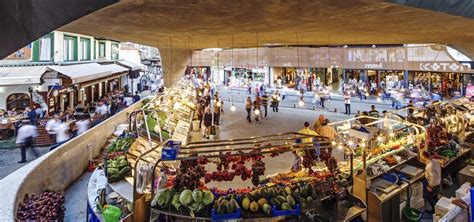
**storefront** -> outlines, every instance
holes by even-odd
[[[421,87],[430,92],[435,93],[448,98],[457,95],[461,95],[462,91],[463,84],[463,74],[459,73],[430,72],[416,71],[411,71],[408,76],[408,80],[416,87]]]

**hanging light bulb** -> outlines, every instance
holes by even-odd
[[[348,143],[349,146],[352,146],[354,144],[352,140],[349,140]]]
[[[217,108],[218,107],[222,106],[221,105],[221,102],[220,101],[216,101]]]
[[[336,144],[335,140],[334,142],[333,140],[331,143],[332,146],[335,146]]]
[[[302,107],[304,106],[304,101],[302,100],[300,100],[298,104],[301,108]]]
[[[343,148],[342,145],[338,145],[337,149],[338,148],[340,150],[344,149]]]
[[[236,108],[234,105],[235,104],[232,104],[230,110],[232,111],[230,112],[235,112]]]
[[[255,115],[260,115],[260,111],[257,109],[254,111]]]
[[[359,145],[364,148],[366,146],[365,142],[363,142]]]
[[[379,97],[377,97],[377,101],[380,102],[383,100]]]

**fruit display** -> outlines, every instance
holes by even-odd
[[[129,136],[127,137],[119,138],[113,143],[107,147],[107,152],[109,152],[109,153],[117,151],[124,152],[128,151],[128,150],[134,141],[135,140],[133,137]]]
[[[107,160],[107,174],[108,182],[113,183],[121,180],[127,176],[131,174],[131,168],[128,161],[127,161],[125,156],[117,156],[116,158]]]
[[[448,135],[441,124],[437,123],[431,123],[427,129],[427,136],[428,148],[430,149],[434,149],[440,146],[445,144],[448,140]]]
[[[195,189],[201,186],[202,184],[201,178],[205,176],[206,175],[206,171],[202,165],[198,164],[197,160],[184,160],[180,162],[180,163],[178,171],[177,171],[173,186],[175,190],[176,189],[179,190],[185,188],[191,189]]]
[[[188,211],[191,216],[195,216],[195,213],[200,213],[204,215],[208,215],[209,213],[207,207],[214,203],[214,196],[211,191],[207,190],[197,189],[193,190],[187,189],[180,191],[173,189],[160,189],[153,200],[152,205],[156,206],[157,208],[164,209],[174,208],[177,212],[184,209]]]
[[[230,194],[232,195],[223,196],[219,197],[213,204],[214,212],[219,215],[228,214],[232,214],[237,212],[240,207],[236,199],[238,197],[234,194]]]
[[[65,198],[62,194],[55,192],[50,191],[46,191],[38,195],[32,195],[30,196],[26,195],[22,203],[19,204],[17,214],[17,219],[21,221],[63,221],[65,209],[64,204]]]

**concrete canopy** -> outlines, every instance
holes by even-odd
[[[272,44],[293,45],[319,45],[437,43],[451,45],[474,58],[474,28],[474,19],[391,3],[380,0],[300,0],[184,0],[124,0],[75,21],[61,28],[61,30],[115,39],[122,41],[130,41],[158,47],[161,52],[164,72],[180,73],[188,62],[190,49],[267,46]]]

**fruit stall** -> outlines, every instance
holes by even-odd
[[[344,159],[339,162],[343,166],[342,171],[348,171],[350,166],[352,166],[353,182],[353,187],[352,191],[353,195],[358,197],[367,204],[367,221],[390,221],[399,220],[400,216],[401,202],[411,199],[402,195],[411,185],[416,184],[423,176],[423,170],[419,168],[418,159],[418,150],[425,147],[426,130],[422,126],[407,122],[403,122],[388,118],[357,117],[340,122],[332,123],[338,135],[333,145],[339,149],[345,147],[353,153],[353,157],[349,161]],[[362,124],[358,121],[362,118],[370,119],[369,123]]]
[[[162,157],[152,169],[153,176],[147,187],[152,197],[150,217],[152,221],[170,221],[182,219],[210,220],[217,221],[235,219],[251,219],[262,218],[266,220],[276,220],[284,218],[296,218],[301,221],[325,220],[340,221],[350,221],[365,212],[365,205],[357,198],[347,192],[347,184],[348,175],[338,171],[337,161],[331,155],[331,142],[325,138],[296,133],[287,133],[259,137],[201,142],[191,142],[184,146],[173,147],[173,143],[165,145]],[[291,158],[301,160],[296,168],[289,166],[287,170],[266,167],[284,157],[284,162],[289,162],[287,156]]]
[[[131,221],[133,216],[133,221],[144,221],[135,215],[143,215],[145,211],[149,211],[145,205],[145,196],[143,192],[144,186],[143,182],[149,175],[150,170],[149,166],[161,158],[164,141],[171,139],[182,144],[187,144],[195,107],[194,102],[196,93],[191,79],[183,79],[163,93],[145,100],[142,107],[130,113],[129,122],[121,132],[116,133],[109,139],[109,143],[104,147],[103,152],[95,161],[97,168],[93,173],[88,185],[88,214],[91,221],[102,221],[109,211],[114,213],[121,221]]]

